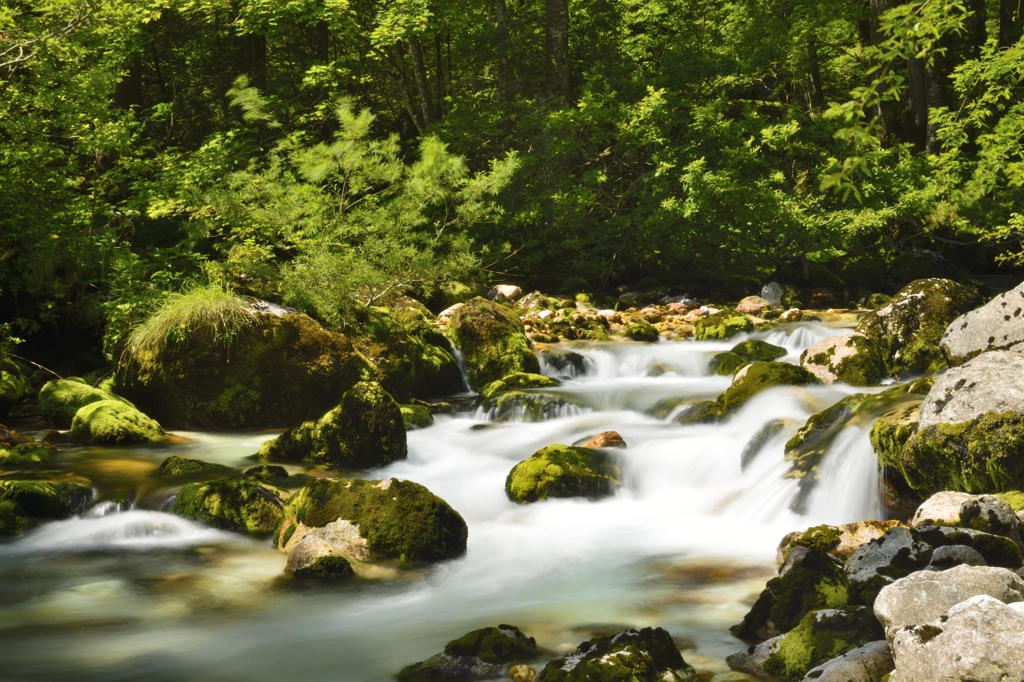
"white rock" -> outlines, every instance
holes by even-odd
[[[810,670],[804,678],[804,682],[879,682],[884,676],[892,671],[894,666],[893,657],[888,643],[884,640],[878,640],[853,650]]]
[[[931,525],[964,527],[1004,536],[1009,538],[1020,544],[1024,535],[1024,525],[1008,503],[994,495],[973,495],[966,493],[951,491],[938,492],[924,502],[917,510],[911,522],[911,528],[917,528]]]
[[[449,319],[454,316],[459,309],[464,306],[464,303],[457,303],[440,312],[438,315],[439,320],[445,320]]]
[[[1009,351],[992,351],[979,355],[960,367],[952,368],[938,378],[921,406],[919,428],[923,429],[939,423],[959,423],[973,420],[990,411],[999,412],[1015,411],[1024,415],[1024,356]]]
[[[505,284],[507,285],[497,285],[490,291],[493,296],[489,295],[489,298],[496,300],[517,300],[523,296],[523,292],[519,286]]]
[[[957,318],[947,327],[940,342],[940,346],[950,363],[954,365],[962,364],[974,356],[987,351],[1004,349],[1023,350],[1024,338],[1024,283],[1015,288],[997,296],[990,302]]]

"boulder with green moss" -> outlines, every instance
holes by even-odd
[[[596,499],[613,494],[619,485],[621,474],[614,455],[602,450],[555,444],[543,448],[515,466],[506,478],[505,489],[510,500],[519,503],[528,503],[553,498],[583,497]]]
[[[538,682],[695,682],[697,678],[694,669],[684,661],[670,634],[662,628],[643,628],[628,630],[612,635],[595,638],[582,643],[576,649],[549,662],[537,677]]]
[[[55,451],[52,447],[46,444],[32,443],[21,443],[8,450],[0,446],[0,467],[16,467],[40,465],[49,462]]]
[[[77,379],[59,379],[48,382],[40,389],[38,403],[44,417],[55,426],[63,429],[70,428],[75,415],[82,407],[94,403],[107,400],[119,401],[131,405],[127,401],[107,391],[93,387]]]
[[[900,290],[889,304],[870,313],[861,320],[856,329],[874,342],[882,354],[889,375],[898,376],[924,373],[932,363],[943,359],[939,344],[948,325],[957,317],[977,307],[982,301],[980,294],[972,287],[944,279],[915,280]]]
[[[481,408],[491,420],[498,422],[540,422],[580,413],[584,410],[570,397],[551,393],[513,390],[503,393],[482,403]]]
[[[770,580],[751,609],[740,623],[731,628],[732,634],[740,639],[749,640],[768,639],[788,631],[797,625],[806,614],[817,609],[843,607],[849,602],[845,575],[842,570],[828,554],[828,549],[798,546],[791,549],[777,577]],[[834,539],[837,546],[841,535],[837,532]]]
[[[192,519],[213,527],[227,530],[260,533],[269,533],[275,531],[282,520],[284,503],[281,491],[265,483],[249,478],[243,477],[217,481],[188,483],[177,493],[171,510],[177,515]]]
[[[934,548],[957,546],[969,547],[981,555],[987,565],[1015,570],[1022,567],[1022,556],[1020,546],[1011,538],[972,529],[946,526],[923,526],[913,530],[913,534],[916,539]]]
[[[734,352],[729,351],[717,354],[709,361],[708,369],[713,373],[722,376],[730,376],[734,375],[741,369],[752,362],[749,358]]]
[[[465,521],[450,505],[417,483],[395,479],[379,480],[312,479],[285,504],[284,515],[274,542],[281,551],[290,552],[306,537],[312,536],[329,544],[338,555],[359,562],[396,562],[403,565],[415,565],[455,558],[465,553],[468,531]]]
[[[1005,500],[992,495],[974,495],[962,492],[942,491],[928,498],[916,511],[910,523],[911,528],[919,528],[927,526],[943,526],[969,528],[987,533],[1005,536],[1020,545],[1024,539],[1024,521],[1017,514],[1015,509]]]
[[[840,381],[853,386],[876,386],[886,375],[886,369],[881,353],[874,341],[859,332],[850,335],[831,337],[817,343],[805,350],[801,356],[801,365],[825,383],[830,384]]]
[[[736,410],[760,392],[776,386],[806,386],[820,384],[820,380],[803,368],[792,364],[780,362],[756,362],[746,366],[737,373],[730,387],[715,400],[697,404],[683,417],[683,423],[706,423],[718,421]]]
[[[242,476],[247,479],[268,483],[278,482],[289,478],[289,473],[284,467],[275,465],[258,465],[244,470]]]
[[[289,461],[301,461],[341,468],[362,469],[382,466],[407,457],[406,431],[401,411],[394,399],[376,382],[360,382],[344,393],[339,405],[325,414],[317,421],[306,422],[274,439],[266,441],[260,449],[259,457]]]
[[[489,383],[480,390],[480,397],[485,400],[495,397],[501,393],[514,390],[519,391],[526,389],[543,388],[549,388],[559,386],[561,382],[557,380],[540,374],[517,372],[504,377],[499,380]]]
[[[745,315],[734,310],[727,309],[698,319],[694,322],[695,336],[697,340],[725,340],[743,332],[752,332],[755,328],[753,322]]]
[[[419,429],[428,427],[433,424],[434,419],[432,414],[426,406],[417,404],[399,405],[404,425],[407,430]]]
[[[70,438],[72,442],[91,445],[122,445],[164,441],[163,429],[158,423],[129,404],[116,400],[104,400],[86,405],[76,413],[71,425]]]
[[[189,319],[180,335],[165,342],[142,344],[126,355],[118,370],[121,389],[139,408],[170,427],[203,429],[231,429],[288,427],[319,416],[338,403],[345,391],[361,380],[376,378],[377,370],[353,346],[346,336],[328,331],[307,316],[264,304],[242,302],[235,304],[238,323],[230,335],[220,333],[209,323]],[[156,322],[172,316],[173,311],[156,313]]]
[[[30,390],[30,386],[21,369],[13,360],[0,356],[0,418],[6,417],[12,407],[18,404]]]
[[[16,502],[27,517],[45,519],[62,519],[81,512],[92,502],[92,488],[74,483],[25,480],[0,480],[0,502],[9,501]]]
[[[647,321],[639,320],[630,324],[625,331],[625,335],[628,339],[639,342],[645,342],[651,343],[659,341],[659,334],[657,329]]]
[[[446,644],[444,651],[426,660],[403,668],[396,677],[401,682],[417,682],[447,678],[454,679],[504,677],[512,664],[532,661],[541,655],[533,638],[527,636],[515,626],[502,624],[495,627],[489,627],[476,630]]]
[[[477,390],[491,382],[517,372],[540,373],[539,363],[525,335],[522,323],[512,310],[482,298],[476,298],[467,302],[455,312],[448,324],[446,333],[456,348],[461,352],[468,376],[470,387]]]
[[[156,470],[157,475],[166,475],[170,476],[215,473],[226,473],[232,470],[225,466],[196,459],[187,458],[175,455],[172,455],[164,460]]]
[[[747,340],[737,344],[729,351],[720,353],[713,357],[709,364],[709,369],[716,374],[724,376],[733,375],[745,365],[755,362],[770,362],[785,356],[788,352],[785,348],[760,340]]]
[[[0,537],[7,537],[19,534],[28,527],[30,521],[23,509],[16,501],[9,499],[0,500]]]

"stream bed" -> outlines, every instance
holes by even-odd
[[[883,518],[875,457],[863,425],[848,427],[836,438],[821,465],[821,480],[805,500],[803,515],[792,511],[798,481],[785,478],[784,444],[810,416],[856,390],[848,387],[773,388],[755,397],[724,424],[685,426],[648,414],[661,400],[714,398],[731,379],[707,374],[708,359],[748,336],[726,342],[618,343],[572,345],[586,360],[586,371],[555,388],[576,405],[548,421],[494,423],[482,412],[437,417],[431,428],[409,432],[409,459],[358,475],[371,479],[395,477],[419,481],[460,511],[470,528],[467,555],[395,582],[356,581],[311,585],[284,579],[285,555],[271,548],[270,540],[213,530],[161,511],[172,493],[150,474],[171,453],[245,469],[267,434],[179,433],[191,442],[139,448],[65,448],[56,463],[68,480],[90,480],[99,493],[132,489],[138,506],[129,510],[103,502],[81,517],[49,523],[0,546],[0,679],[11,680],[389,681],[400,668],[439,652],[446,642],[478,627],[508,623],[518,626],[553,656],[572,649],[585,639],[634,626],[662,626],[676,638],[688,663],[703,671],[727,672],[723,658],[745,646],[728,633],[776,570],[776,547],[783,534],[817,524]],[[617,430],[629,445],[622,453],[624,483],[617,495],[600,501],[554,500],[520,506],[507,500],[503,485],[510,468],[546,444],[575,442],[606,430]],[[785,346],[793,363],[807,345],[852,328],[852,319],[837,318],[826,323],[802,322],[749,336]],[[747,447],[770,421],[785,423],[756,450]]]

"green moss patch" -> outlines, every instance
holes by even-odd
[[[17,480],[0,480],[0,502],[7,501],[16,502],[27,517],[47,519],[60,519],[69,517],[82,511],[92,502],[92,491],[89,487],[73,483]]]
[[[639,342],[648,342],[650,343],[657,342],[659,338],[659,334],[656,328],[646,321],[641,320],[632,323],[626,328],[625,335],[628,339]]]
[[[15,467],[40,465],[48,462],[55,452],[54,448],[42,444],[30,443],[21,443],[10,449],[0,448],[0,467]]]
[[[399,406],[404,424],[407,430],[410,430],[428,427],[433,424],[434,420],[433,416],[428,408],[422,405],[414,404]]]
[[[230,471],[228,467],[195,459],[186,458],[175,455],[165,459],[157,469],[156,473],[160,475],[186,475],[208,473],[222,473]]]
[[[884,632],[868,607],[851,607],[843,609],[831,609],[815,611],[807,614],[794,629],[787,633],[780,643],[777,651],[769,656],[764,665],[765,672],[785,680],[800,680],[811,669],[856,648],[884,637]]]
[[[480,390],[480,398],[487,400],[507,391],[518,390],[559,387],[561,381],[538,374],[517,372],[490,383]]]
[[[692,675],[692,668],[685,662],[668,632],[660,628],[643,628],[589,640],[581,644],[574,651],[548,662],[538,677],[538,682],[681,682]]]
[[[172,509],[174,513],[220,529],[261,533],[274,532],[282,521],[284,504],[280,490],[246,477],[226,480],[188,484],[177,494]]]
[[[520,503],[536,502],[551,497],[583,497],[595,499],[613,494],[619,483],[621,471],[615,463],[614,456],[604,451],[557,444],[545,447],[535,453],[528,459],[516,465],[510,472],[506,480],[505,489],[510,500]]]
[[[46,420],[58,428],[65,429],[70,427],[74,417],[78,410],[87,405],[106,400],[114,400],[123,402],[130,405],[127,401],[104,390],[92,387],[82,381],[70,379],[61,379],[48,382],[40,390],[38,401],[39,406]]]
[[[743,332],[752,332],[755,328],[753,323],[747,316],[736,311],[727,309],[714,314],[699,318],[694,323],[696,340],[725,340]]]
[[[533,637],[527,636],[514,625],[501,624],[496,627],[481,628],[468,633],[446,645],[444,651],[447,655],[476,657],[488,663],[511,663],[531,661],[539,656],[540,652]]]
[[[752,362],[768,362],[773,361],[785,356],[789,352],[783,347],[774,345],[762,340],[746,340],[735,345],[730,352],[746,357]]]
[[[73,442],[85,444],[121,445],[163,441],[163,430],[157,422],[125,402],[114,400],[104,400],[83,406],[75,415],[71,425],[70,437]]]

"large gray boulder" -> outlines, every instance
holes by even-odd
[[[912,528],[928,526],[949,526],[970,528],[992,534],[1005,536],[1020,544],[1024,533],[1024,524],[1007,502],[993,495],[973,495],[966,493],[951,491],[944,491],[935,494],[923,503],[917,510],[910,524]]]
[[[890,682],[1008,682],[1024,679],[1024,604],[1016,603],[1008,605],[990,596],[979,595],[952,606],[948,612],[926,623],[896,632],[892,643],[896,669]]]
[[[896,635],[903,629],[927,624],[940,618],[955,605],[978,595],[986,595],[1005,603],[1024,602],[1024,581],[1012,571],[1003,568],[960,565],[945,571],[925,571],[917,572],[896,581],[882,589],[875,600],[874,614],[885,629],[887,639],[892,643]],[[936,679],[927,677],[917,679]]]
[[[951,369],[937,379],[921,406],[919,421],[919,431],[941,423],[955,424],[972,421],[990,412],[998,413],[1013,412],[1024,414],[1024,356],[1006,351],[992,351],[978,356],[961,366]]]
[[[940,347],[951,366],[961,365],[977,355],[992,350],[1024,350],[1024,305],[1024,283],[998,296],[988,303],[955,319],[946,329],[940,341]]]
[[[894,665],[893,657],[888,643],[884,640],[878,640],[848,652],[809,671],[803,679],[807,682],[879,682],[884,676],[892,672]]]
[[[931,546],[916,539],[906,527],[895,527],[880,538],[868,542],[857,549],[847,561],[844,568],[847,579],[851,603],[858,603],[870,606],[881,589],[902,577],[924,568],[927,564],[932,550]]]

